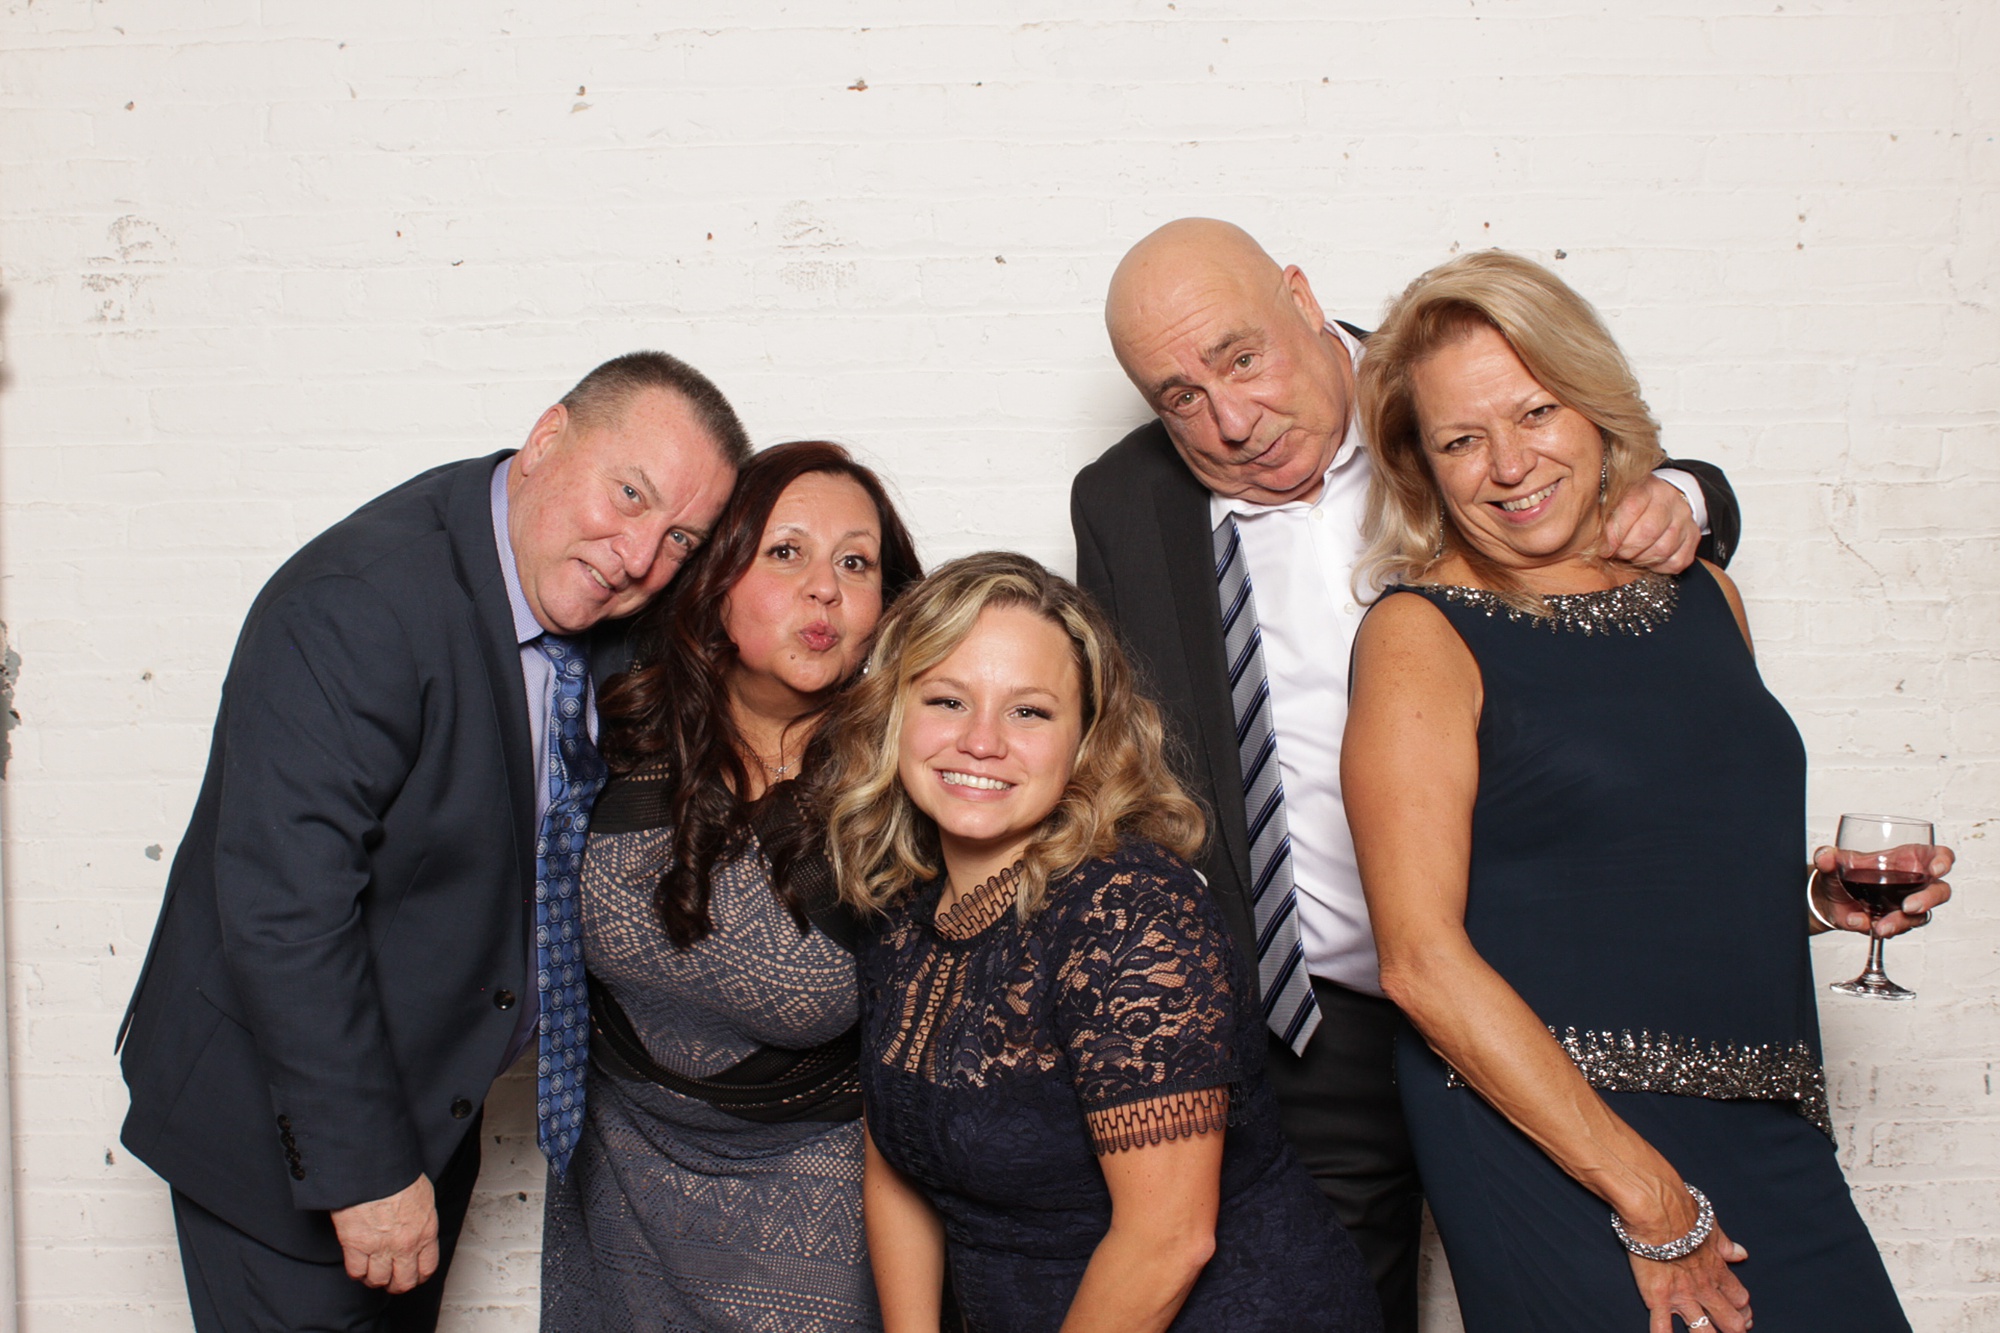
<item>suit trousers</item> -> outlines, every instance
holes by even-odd
[[[439,1265],[433,1277],[413,1290],[394,1296],[348,1277],[342,1264],[301,1259],[269,1247],[214,1215],[177,1189],[172,1194],[175,1219],[196,1333],[429,1333],[436,1328],[446,1277],[479,1171],[482,1114],[473,1118],[466,1136],[433,1185],[439,1220]]]
[[[1423,1204],[1421,1185],[1394,1078],[1396,1038],[1404,1020],[1393,1003],[1314,977],[1312,982],[1323,1020],[1301,1058],[1273,1037],[1269,1050],[1266,1075],[1278,1101],[1286,1137],[1359,1246],[1379,1292],[1387,1333],[1416,1333],[1418,1272]]]

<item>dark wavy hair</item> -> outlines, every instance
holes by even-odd
[[[745,467],[709,538],[663,596],[634,621],[635,666],[607,683],[599,703],[605,757],[616,775],[659,761],[671,771],[672,853],[653,897],[662,925],[677,948],[688,947],[709,933],[710,878],[718,861],[742,853],[764,800],[746,803],[739,794],[752,789],[725,684],[737,651],[723,626],[723,600],[752,564],[772,511],[784,491],[803,475],[830,474],[852,479],[872,500],[881,525],[881,591],[885,612],[903,590],[923,577],[913,542],[879,478],[837,443],[796,440],[755,453]],[[759,832],[776,894],[804,930],[808,923],[804,904],[792,881],[792,865],[809,840],[797,801],[781,797]],[[801,776],[815,764],[821,748],[813,743],[801,758]],[[782,793],[783,783],[771,785],[765,800]]]

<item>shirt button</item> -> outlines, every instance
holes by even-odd
[[[496,1008],[502,1011],[512,1010],[516,1003],[516,996],[512,991],[502,989],[494,995],[493,1002]]]
[[[455,1119],[464,1119],[469,1117],[473,1108],[469,1100],[461,1097],[451,1102],[450,1113]]]
[[[1324,510],[1315,507],[1310,513],[1311,521],[1317,523],[1323,521],[1324,515]]]

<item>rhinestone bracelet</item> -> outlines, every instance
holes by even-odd
[[[1690,1230],[1682,1236],[1660,1244],[1650,1244],[1636,1240],[1628,1232],[1616,1212],[1612,1213],[1612,1228],[1617,1237],[1628,1251],[1640,1257],[1658,1262],[1668,1262],[1682,1259],[1695,1251],[1708,1237],[1714,1228],[1715,1214],[1709,1199],[1697,1187],[1683,1181],[1686,1190],[1698,1205],[1698,1217]]]

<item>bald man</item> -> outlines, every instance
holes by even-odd
[[[1371,462],[1355,405],[1355,371],[1367,334],[1327,318],[1298,266],[1281,267],[1241,228],[1211,219],[1181,219],[1143,238],[1116,268],[1106,302],[1106,325],[1119,362],[1157,416],[1078,474],[1071,495],[1079,580],[1115,619],[1184,748],[1194,785],[1216,817],[1203,869],[1248,956],[1257,960],[1271,1042],[1269,1070],[1290,1139],[1369,1259],[1391,1330],[1414,1330],[1421,1194],[1391,1075],[1397,1013],[1383,994],[1338,780],[1350,651],[1364,608],[1352,588]],[[1720,472],[1701,463],[1677,463],[1634,494],[1606,523],[1620,557],[1671,574],[1699,555],[1726,564],[1739,527],[1734,497]]]

